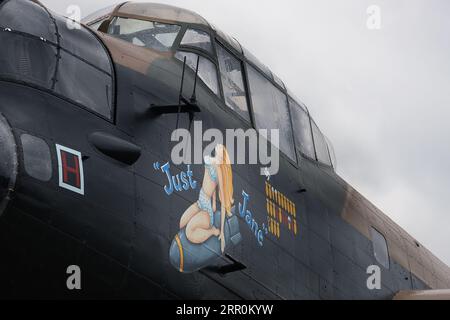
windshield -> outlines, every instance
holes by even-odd
[[[175,40],[181,28],[181,27],[177,25],[127,18],[115,17],[109,26],[107,33],[138,46],[145,47],[161,51],[170,51]]]

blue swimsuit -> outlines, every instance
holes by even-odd
[[[210,217],[210,225],[214,227],[214,214],[211,202],[211,199],[207,196],[202,188],[199,195],[199,199],[197,202],[199,209],[204,211],[208,213]],[[207,169],[211,178],[213,182],[217,183],[218,180],[217,173],[216,169],[212,163],[210,157],[206,156],[204,159],[205,165],[205,169]]]

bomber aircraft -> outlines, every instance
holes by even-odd
[[[0,0],[0,298],[68,298],[219,299],[384,299],[449,298],[450,268],[336,174],[336,162],[332,145],[319,128],[306,105],[289,90],[286,84],[235,39],[229,36],[194,12],[162,4],[126,2],[103,9],[88,16],[78,23],[54,13],[38,1]],[[227,142],[217,140],[221,133]]]

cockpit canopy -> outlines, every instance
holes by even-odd
[[[199,77],[211,92],[224,99],[225,104],[244,120],[262,129],[280,129],[280,150],[292,161],[296,161],[294,143],[302,155],[334,168],[336,164],[333,148],[330,142],[321,132],[315,122],[310,116],[307,107],[288,90],[282,80],[237,41],[223,32],[199,15],[191,11],[164,4],[127,2],[100,10],[84,18],[81,22],[92,28],[138,46],[162,52],[174,52],[174,57],[182,61],[186,58],[187,66],[195,70],[197,59],[199,59]]]
[[[98,19],[112,14],[117,15],[122,15],[132,17],[139,17],[147,19],[162,19],[168,21],[190,24],[194,24],[203,25],[210,28],[210,24],[202,17],[196,13],[188,10],[177,7],[164,4],[152,3],[148,3],[126,2],[127,3],[118,4],[99,10],[84,18],[82,22],[87,23],[92,22]]]
[[[74,22],[69,26],[65,18],[52,13],[37,1],[19,0],[4,1],[0,2],[0,41],[1,45],[0,56],[0,79],[25,83],[63,98],[90,110],[107,119],[111,119],[114,102],[114,73],[109,54],[102,43],[90,29]]]

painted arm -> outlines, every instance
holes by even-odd
[[[216,196],[216,190],[214,190],[212,197],[212,208],[214,213],[215,213],[217,209]]]
[[[221,201],[221,214],[220,219],[221,217],[220,230],[220,234],[219,238],[221,242],[221,249],[222,253],[224,252],[225,248],[225,243],[224,226],[225,222],[226,210],[224,205]],[[220,195],[220,199],[225,199],[223,182],[223,175],[221,170],[218,166],[217,169],[218,175],[219,185],[218,183]]]

